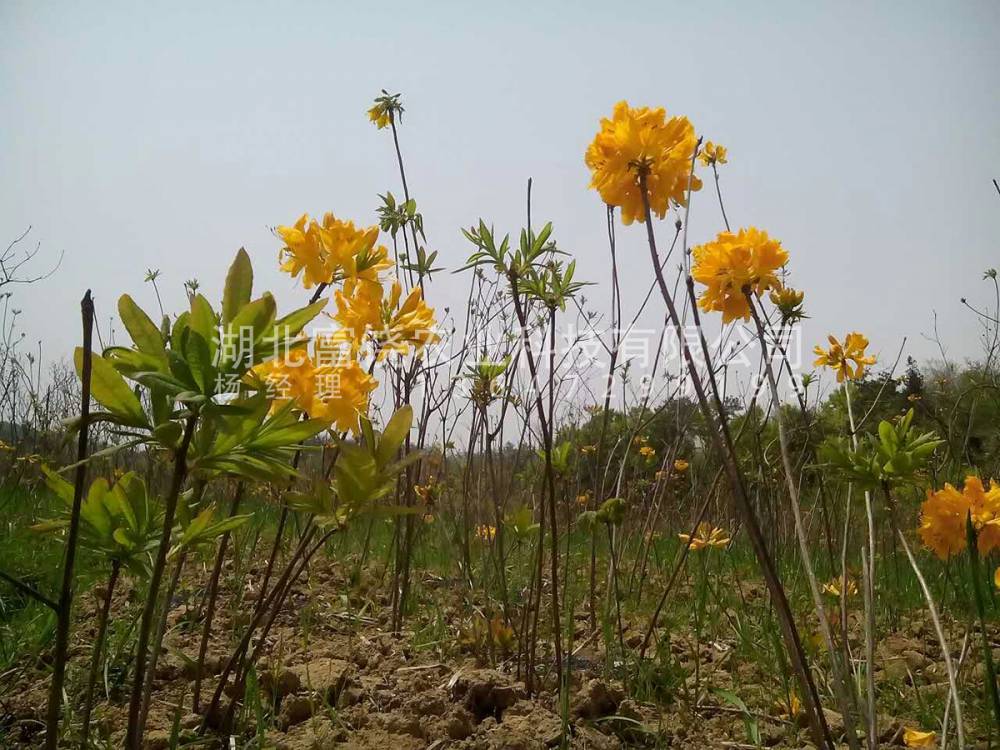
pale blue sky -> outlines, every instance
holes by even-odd
[[[214,298],[236,247],[247,246],[260,279],[287,306],[304,295],[275,268],[277,244],[267,228],[310,210],[373,223],[378,192],[400,192],[390,137],[370,127],[364,112],[381,87],[403,92],[406,112],[400,133],[411,187],[425,216],[430,244],[447,267],[456,268],[470,251],[458,229],[483,216],[515,232],[523,221],[524,182],[535,177],[535,217],[553,220],[560,245],[578,256],[581,276],[596,281],[607,278],[604,212],[581,159],[601,117],[621,98],[688,115],[699,132],[731,149],[722,182],[733,225],[757,224],[782,240],[791,255],[791,282],[807,291],[806,342],[854,328],[867,332],[884,359],[891,359],[903,335],[919,359],[937,352],[920,334],[932,331],[934,309],[950,355],[961,357],[978,352],[976,324],[957,299],[986,300],[982,269],[1000,264],[1000,198],[989,180],[1000,175],[1000,4],[995,2],[543,3],[246,3],[23,2],[0,0],[0,174],[0,235],[6,243],[30,224],[46,258],[66,253],[57,275],[33,288],[14,290],[29,341],[44,340],[49,357],[65,354],[78,337],[78,299],[90,285],[105,320],[123,290],[152,307],[155,298],[142,278],[147,267],[160,268],[167,307],[179,309],[183,281],[195,275]],[[639,225],[619,231],[626,291],[633,299],[651,276]],[[703,241],[722,226],[712,192],[703,190],[692,208],[692,241]],[[431,302],[458,305],[461,288],[450,275],[432,285]]]

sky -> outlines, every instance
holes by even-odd
[[[1000,175],[1000,101],[995,78],[1000,66],[1000,4],[993,2],[768,2],[491,3],[123,2],[85,3],[0,0],[0,235],[5,245],[29,227],[37,272],[64,254],[56,273],[32,286],[12,288],[26,347],[41,341],[47,361],[67,356],[79,339],[79,299],[91,287],[106,337],[123,291],[155,310],[147,269],[159,269],[165,308],[178,313],[184,304],[183,281],[196,277],[209,299],[219,299],[226,268],[241,245],[254,261],[258,289],[273,289],[283,310],[308,296],[276,268],[279,244],[269,229],[310,211],[374,224],[379,192],[402,193],[390,135],[371,126],[364,113],[382,88],[402,93],[406,110],[399,130],[408,178],[440,265],[457,269],[472,250],[459,231],[482,218],[515,236],[524,222],[525,183],[533,177],[533,219],[552,221],[558,245],[578,259],[578,277],[596,283],[585,294],[602,308],[609,274],[604,211],[582,159],[585,148],[618,99],[688,116],[699,134],[729,147],[730,162],[720,172],[727,213],[734,226],[757,225],[781,240],[790,255],[790,283],[806,291],[805,349],[832,333],[863,330],[881,361],[892,361],[905,336],[907,353],[922,361],[940,357],[934,325],[950,359],[979,354],[979,328],[960,298],[981,306],[992,299],[982,271],[999,264],[1000,195],[990,181]],[[651,274],[643,227],[638,224],[618,229],[626,312],[646,292]],[[710,181],[691,204],[690,243],[704,242],[724,227]],[[428,301],[439,308],[461,306],[467,281],[442,274],[432,283]],[[673,233],[670,221],[657,225],[662,244]]]

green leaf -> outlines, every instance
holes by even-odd
[[[251,262],[245,249],[241,247],[228,271],[223,295],[222,322],[225,327],[235,318],[238,313],[251,299],[253,282],[253,271]]]
[[[378,444],[376,459],[378,466],[384,467],[396,456],[410,430],[413,417],[412,405],[406,404],[396,411],[385,426]]]
[[[163,338],[160,330],[144,311],[139,307],[129,295],[124,294],[119,298],[118,307],[119,315],[134,344],[141,353],[160,359],[165,359],[166,353]]]
[[[111,412],[120,418],[127,424],[139,427],[147,427],[147,419],[140,402],[125,380],[109,362],[97,354],[92,354],[91,393],[94,399]],[[78,375],[82,378],[84,350],[78,346],[75,351],[74,360]]]

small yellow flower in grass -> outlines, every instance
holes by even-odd
[[[698,156],[699,160],[706,166],[721,165],[727,163],[727,148],[708,140],[703,146]]]
[[[580,494],[576,496],[576,504],[581,507],[585,508],[588,504],[591,497],[589,491]]]
[[[597,445],[585,445],[580,448],[580,452],[585,455],[596,453],[597,449]]]
[[[813,365],[827,367],[835,371],[838,383],[848,380],[857,380],[864,376],[865,366],[874,365],[877,359],[873,356],[866,356],[865,351],[870,341],[861,333],[853,332],[847,334],[842,345],[833,335],[828,336],[830,347],[827,351],[818,346],[814,347],[814,353],[818,356]]]
[[[707,522],[702,522],[699,525],[693,538],[688,534],[682,533],[678,534],[678,538],[685,543],[689,543],[690,551],[699,551],[706,548],[723,548],[728,545],[731,539],[723,529],[713,526]]]
[[[655,449],[647,445],[643,445],[639,450],[639,454],[648,460],[652,460],[656,455]]]
[[[483,541],[491,541],[495,538],[496,532],[496,528],[491,525],[482,524],[476,527],[476,537]]]
[[[749,304],[744,293],[745,288],[760,298],[766,291],[783,287],[776,272],[788,262],[788,255],[778,240],[772,239],[765,231],[752,227],[740,229],[738,233],[723,232],[713,241],[692,249],[694,264],[691,271],[693,279],[706,287],[699,297],[698,306],[706,312],[722,312],[724,324],[737,319],[749,320],[750,316]]]
[[[803,713],[803,708],[800,700],[796,693],[793,692],[785,699],[780,700],[775,703],[775,707],[779,714],[779,718],[789,720],[794,719]]]
[[[701,189],[701,180],[691,175],[691,163],[697,139],[693,126],[687,118],[674,116],[668,119],[664,108],[630,107],[625,100],[615,105],[611,118],[602,118],[599,131],[586,151],[585,162],[592,174],[590,187],[597,190],[606,204],[620,208],[623,222],[627,225],[637,220],[641,223],[646,220],[639,175],[645,176],[651,213],[662,219],[672,203],[684,204],[689,183],[692,191]]]
[[[936,746],[936,732],[932,731],[923,731],[907,728],[904,732],[904,743],[906,747],[913,748],[932,748]]]
[[[967,475],[962,492],[950,484],[945,484],[944,488],[936,491],[928,490],[926,499],[921,506],[920,526],[918,532],[924,545],[935,552],[942,560],[967,549],[966,520],[970,513],[977,536],[977,546],[980,554],[985,555],[1000,546],[1000,485],[991,480],[987,491],[980,478]]]
[[[420,500],[423,505],[428,506],[433,505],[437,491],[437,486],[434,477],[430,477],[425,485],[414,484],[414,492]]]
[[[689,468],[689,464],[686,460],[682,459],[676,459],[673,465],[675,470],[679,473],[685,472]]]
[[[841,577],[835,577],[827,583],[823,585],[822,589],[823,593],[836,598],[840,598],[842,591],[842,584],[843,582]],[[847,580],[846,592],[848,597],[856,595],[858,591],[856,581],[849,576]]]
[[[434,514],[427,513],[422,516],[424,524],[430,524],[434,522]]]

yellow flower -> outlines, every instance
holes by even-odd
[[[693,126],[686,117],[667,117],[664,108],[631,108],[625,100],[615,105],[611,119],[602,117],[599,131],[586,151],[585,162],[592,174],[590,187],[597,190],[606,204],[620,207],[624,224],[646,221],[639,176],[645,175],[651,213],[663,219],[671,203],[685,204],[689,181],[692,190],[699,190],[702,182],[691,174],[691,161],[697,141]]]
[[[869,342],[865,336],[857,332],[847,333],[843,345],[832,335],[828,336],[830,347],[827,351],[818,346],[814,347],[814,352],[817,356],[813,366],[824,366],[834,370],[837,375],[837,383],[842,382],[846,379],[853,380],[860,379],[864,374],[866,366],[875,364],[876,360],[875,356],[865,356],[865,351]]]
[[[313,402],[308,412],[311,417],[329,420],[338,431],[345,432],[349,431],[358,433],[359,417],[367,412],[370,393],[377,387],[378,383],[354,358],[342,364],[323,366],[316,368]]]
[[[822,586],[822,592],[838,599],[842,592],[841,584],[843,580],[839,577],[835,577]],[[854,579],[848,577],[846,589],[848,596],[854,596],[858,593],[857,585]]]
[[[597,445],[585,445],[580,448],[580,452],[585,455],[588,455],[597,452]]]
[[[387,108],[381,104],[377,104],[368,110],[369,120],[375,124],[378,129],[383,129],[391,124],[393,120],[393,115],[391,109]]]
[[[577,505],[585,508],[588,504],[591,496],[589,490],[576,496],[576,501]]]
[[[496,528],[491,525],[482,524],[476,527],[476,537],[483,541],[491,541],[495,538],[496,532]]]
[[[637,435],[633,440],[633,445],[640,446],[648,442],[648,440],[645,436]]]
[[[719,165],[727,163],[727,148],[708,140],[703,146],[699,154],[699,159],[705,166]]]
[[[689,543],[690,551],[698,551],[707,548],[723,548],[727,546],[731,540],[724,530],[717,527],[713,527],[709,522],[702,522],[699,525],[693,538],[688,534],[678,534],[678,538],[685,543]]]
[[[437,487],[434,477],[430,477],[425,485],[414,484],[414,491],[415,493],[424,505],[431,505],[434,501]]]
[[[782,285],[776,272],[788,262],[788,254],[777,240],[770,238],[766,231],[752,227],[742,229],[737,233],[721,232],[714,241],[694,248],[693,257],[692,278],[706,287],[699,299],[699,307],[707,312],[716,311],[723,313],[723,324],[739,318],[746,320],[750,317],[749,303],[743,291],[747,289],[759,297],[771,289],[780,289]]]
[[[779,712],[779,718],[786,719],[794,719],[802,714],[802,704],[796,693],[792,692],[787,699],[776,702],[775,707]]]
[[[994,574],[994,583],[996,588],[1000,589],[1000,567],[997,567]]]
[[[906,747],[915,748],[933,748],[936,744],[936,732],[932,731],[923,731],[907,728],[904,732],[904,743]]]
[[[802,306],[804,298],[804,292],[796,290],[790,287],[783,287],[781,288],[772,290],[769,296],[772,303],[777,307],[781,314],[783,321],[795,321],[804,317],[802,310]]]
[[[648,460],[654,459],[656,453],[655,449],[647,445],[643,445],[639,450],[639,454]]]
[[[674,469],[679,473],[683,473],[689,468],[689,464],[686,460],[682,459],[676,459],[674,462]]]
[[[315,366],[306,348],[297,348],[289,351],[282,357],[266,361],[255,367],[254,372],[261,378],[272,401],[274,410],[280,408],[290,401],[294,401],[297,408],[308,412],[312,404]]]
[[[917,531],[924,545],[936,553],[940,559],[945,559],[964,550],[967,546],[966,520],[970,513],[977,536],[977,548],[984,556],[994,549],[1000,547],[1000,485],[991,480],[988,492],[979,477],[967,476],[961,493],[952,484],[945,484],[944,488],[936,491],[928,490],[926,499],[921,506],[921,524]]]
[[[367,413],[369,394],[377,387],[377,383],[354,358],[341,358],[336,361],[328,361],[321,348],[315,348],[316,359],[304,348],[290,350],[284,357],[267,361],[254,368],[254,372],[263,382],[273,401],[273,408],[280,408],[290,401],[312,418],[328,420],[337,430],[357,432],[360,414]]]
[[[316,285],[331,282],[336,269],[335,263],[324,246],[320,234],[320,226],[305,213],[291,227],[279,226],[275,229],[285,244],[279,253],[280,269],[288,273],[294,278],[301,274],[304,288],[308,289]]]
[[[402,288],[399,282],[394,281],[388,303],[382,307],[382,327],[372,332],[380,345],[379,359],[383,358],[390,352],[394,351],[406,355],[412,346],[418,352],[426,346],[440,340],[440,336],[434,332],[436,322],[433,309],[427,306],[420,286],[415,287],[400,305]]]

